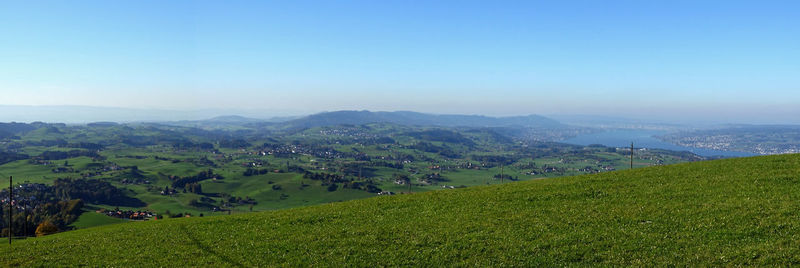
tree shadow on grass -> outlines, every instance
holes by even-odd
[[[139,199],[132,197],[126,196],[122,195],[124,196],[119,196],[108,202],[107,201],[108,205],[118,206],[133,207],[143,207],[147,206],[147,204]]]
[[[215,251],[201,242],[188,230],[184,224],[179,224],[179,228],[192,243],[198,248],[205,253],[210,254],[217,257],[222,260],[227,264],[231,266],[238,267],[245,267],[243,264],[236,261],[225,255]]]

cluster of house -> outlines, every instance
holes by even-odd
[[[243,167],[261,167],[265,165],[266,164],[261,161],[252,161],[248,162],[244,162],[240,165]]]
[[[586,166],[586,167],[578,169],[579,172],[595,173],[599,173],[599,169],[594,168],[590,166]]]
[[[38,183],[22,183],[13,188],[13,199],[9,198],[8,190],[4,189],[0,190],[0,202],[4,206],[10,202],[16,209],[23,210],[31,209],[36,206],[47,201],[45,200],[37,200],[36,195],[24,194],[20,193],[46,192],[51,190],[47,185]]]
[[[175,188],[171,188],[171,189],[167,187],[167,188],[163,189],[165,190],[160,191],[160,195],[170,195],[177,194],[177,192]]]
[[[480,166],[471,162],[457,162],[456,164],[456,168],[463,169],[473,169],[478,170],[485,164],[481,164]]]
[[[331,129],[324,129],[319,131],[320,135],[333,136],[348,137],[356,139],[363,138],[375,138],[379,137],[375,134],[369,133],[356,128],[333,128]]]
[[[115,171],[121,170],[125,169],[115,164],[113,164],[111,165],[105,166],[103,169],[103,171]]]
[[[36,159],[31,159],[28,161],[30,164],[39,165],[50,165],[54,164],[52,162],[48,160]]]
[[[539,170],[532,170],[532,171],[525,174],[529,175],[537,175],[547,173],[555,172],[559,171],[557,167],[550,166],[546,166]]]
[[[46,191],[50,188],[47,185],[39,183],[25,183],[17,185],[15,191],[24,191],[28,192],[41,191]]]
[[[120,181],[123,184],[136,184],[134,185],[143,184],[150,184],[152,183],[148,180],[143,179],[139,178],[134,179],[134,178],[126,178]]]
[[[212,208],[212,211],[215,212],[231,211],[231,209],[227,208],[222,208],[225,207],[232,207],[228,205],[230,204],[223,204],[223,207],[218,207],[216,206]]]
[[[131,210],[125,211],[117,209],[115,210],[106,210],[102,209],[95,212],[104,214],[108,216],[125,219],[136,220],[143,220],[155,217],[156,215],[155,213],[147,211],[133,211]]]
[[[82,177],[87,178],[103,175],[103,172],[116,171],[123,170],[124,168],[119,166],[115,164],[105,165],[102,169],[89,170],[81,174]]]
[[[614,171],[615,169],[615,167],[608,165],[606,166],[602,166],[598,168],[590,167],[592,166],[587,166],[583,168],[578,169],[578,171],[583,172],[594,173],[598,173],[601,171]]]
[[[277,145],[268,145],[261,150],[254,152],[254,154],[261,155],[274,155],[280,157],[288,157],[294,154],[298,154],[312,156],[319,158],[330,159],[353,158],[361,158],[366,157],[361,153],[341,152],[326,146],[303,145],[297,144],[279,144]]]

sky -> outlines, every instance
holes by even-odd
[[[265,117],[347,109],[496,115],[549,114],[587,114],[675,120],[721,120],[760,123],[800,123],[800,1],[792,1],[436,1],[293,1],[0,1],[0,105],[71,105],[183,111],[208,110],[261,114]]]

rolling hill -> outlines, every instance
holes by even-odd
[[[317,127],[325,127],[345,125],[361,125],[375,123],[387,123],[408,126],[464,127],[508,127],[548,129],[569,127],[555,120],[542,116],[536,115],[501,117],[494,117],[478,115],[430,114],[407,111],[383,112],[342,110],[295,117],[278,117],[270,119],[257,119],[238,116],[223,116],[202,120],[190,120],[159,122],[159,124],[188,127],[214,128],[225,127],[240,127],[263,128],[270,130],[287,130],[294,131]]]
[[[563,126],[557,121],[544,117],[536,115],[505,117],[492,117],[477,115],[444,115],[428,114],[408,111],[386,112],[356,111],[336,111],[315,114],[292,120],[283,123],[282,126],[289,128],[305,128],[348,124],[355,125],[359,125],[371,123],[391,123],[403,125],[430,126],[461,127],[506,127],[510,126],[525,127],[545,127],[550,128]]]
[[[597,264],[604,265],[663,265],[720,266],[743,265],[798,265],[800,257],[800,155],[779,155],[688,163],[597,174],[366,199],[284,210],[216,217],[172,219],[110,225],[17,241],[12,246],[2,245],[0,257],[5,265],[66,266],[179,266],[330,265],[385,266],[425,265],[532,266],[536,264],[565,265]]]

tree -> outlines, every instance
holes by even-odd
[[[408,192],[411,192],[411,178],[404,174],[394,174],[393,176],[396,181],[401,181],[408,186]]]
[[[57,226],[48,221],[45,221],[38,225],[36,229],[35,233],[37,237],[38,237],[55,233],[59,232],[59,230]]]
[[[332,184],[330,184],[327,188],[328,191],[332,192],[337,190],[338,189],[338,185],[334,183]]]
[[[202,194],[202,188],[200,184],[198,183],[191,183],[186,185],[184,189],[184,192],[188,191],[189,192],[198,194]]]

